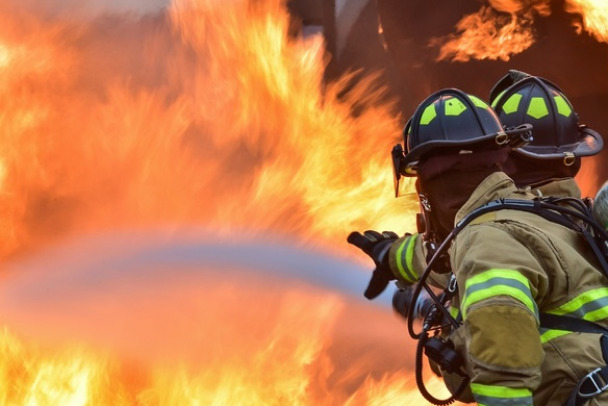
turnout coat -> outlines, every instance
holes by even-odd
[[[581,333],[544,328],[539,321],[540,313],[563,315],[588,320],[608,328],[608,282],[588,244],[580,234],[571,229],[545,219],[536,214],[517,210],[500,209],[482,215],[474,220],[457,235],[450,248],[450,263],[458,283],[458,296],[452,301],[462,317],[462,325],[448,337],[464,358],[470,379],[470,400],[486,406],[560,406],[565,403],[581,379],[593,370],[606,365],[601,346],[601,334]],[[456,223],[475,209],[499,198],[532,199],[535,195],[518,189],[506,174],[497,172],[485,178],[455,216]],[[406,275],[414,282],[418,276],[415,270],[424,269],[424,253],[416,235],[398,240],[391,248],[389,262],[397,278],[407,283]],[[571,181],[552,185],[553,190],[546,192],[577,193],[576,185]],[[608,391],[588,400],[587,405],[608,405]],[[460,381],[446,374],[445,379],[449,387],[455,387]]]

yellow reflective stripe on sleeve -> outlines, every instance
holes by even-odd
[[[572,333],[573,332],[561,330],[546,329],[541,329],[540,340],[541,338],[541,343],[544,344],[556,338]]]
[[[577,318],[581,318],[590,321],[598,321],[608,318],[608,288],[605,287],[587,291],[576,297],[563,305],[549,311],[547,313],[559,315],[565,315]]]
[[[483,405],[492,406],[496,405],[505,406],[532,406],[533,402],[532,391],[526,388],[511,388],[503,386],[493,385],[485,385],[477,383],[471,383],[470,385],[473,396],[478,405]]]
[[[396,262],[399,273],[407,282],[414,283],[420,278],[413,266],[413,259],[415,244],[419,235],[415,234],[404,240],[397,250],[396,255]]]
[[[465,286],[465,291],[461,306],[462,310],[463,318],[465,318],[469,307],[474,304],[494,297],[504,295],[509,296],[523,303],[538,320],[538,311],[537,306],[532,296],[530,289],[529,281],[522,275],[518,271],[506,269],[493,269],[474,276],[468,279]]]

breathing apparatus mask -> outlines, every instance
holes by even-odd
[[[420,161],[418,169],[418,180],[416,184],[419,195],[424,197],[428,201],[429,213],[429,220],[435,223],[435,227],[439,240],[443,240],[454,227],[454,220],[458,211],[470,197],[473,192],[482,181],[492,173],[502,170],[502,166],[509,154],[511,148],[507,146],[492,150],[475,151],[469,150],[452,151],[435,155]]]

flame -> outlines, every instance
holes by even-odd
[[[535,41],[534,25],[535,19],[551,15],[551,0],[489,0],[488,6],[482,6],[478,12],[464,16],[456,25],[456,32],[443,37],[438,37],[431,39],[430,46],[439,48],[437,60],[447,60],[461,62],[466,62],[472,59],[481,60],[494,60],[509,61],[512,56],[523,52],[529,48]],[[581,15],[582,21],[573,21],[576,30],[579,34],[585,31],[598,41],[603,42],[608,42],[608,11],[603,0],[567,0],[564,5],[566,12]]]
[[[7,77],[0,91],[5,104],[1,118],[3,151],[0,160],[4,167],[1,202],[11,212],[1,219],[3,257],[59,236],[110,228],[164,224],[198,223],[227,234],[239,229],[254,234],[265,230],[282,231],[308,238],[342,239],[350,230],[371,226],[390,229],[411,229],[414,220],[404,214],[404,202],[393,200],[389,150],[399,140],[400,124],[387,106],[378,105],[378,92],[370,91],[371,78],[354,86],[345,96],[343,91],[353,83],[348,79],[327,86],[323,85],[324,49],[320,36],[308,40],[287,37],[288,17],[279,1],[248,2],[236,1],[226,5],[208,1],[175,1],[169,9],[170,29],[161,19],[147,23],[157,28],[147,38],[125,27],[124,58],[119,52],[113,64],[106,60],[108,51],[93,26],[75,27],[64,21],[48,28],[40,23],[43,34],[38,44],[15,22],[9,35],[0,35]],[[351,111],[356,106],[361,115],[353,119]],[[127,55],[137,49],[142,55]]]
[[[288,36],[289,18],[281,0],[248,1],[175,0],[161,15],[109,15],[78,22],[68,18],[44,18],[0,5],[0,145],[0,256],[5,261],[23,259],[49,246],[109,230],[161,228],[169,231],[198,225],[221,240],[246,235],[263,239],[268,232],[296,237],[299,244],[331,246],[336,253],[347,249],[344,239],[350,230],[372,228],[402,231],[414,229],[415,199],[394,200],[389,150],[400,139],[400,121],[390,105],[380,103],[381,90],[373,90],[374,77],[355,82],[351,75],[329,85],[322,80],[326,60],[323,39]],[[143,298],[134,289],[144,282],[134,282],[119,303],[99,295],[99,287],[82,289],[83,296],[62,295],[55,305],[25,303],[13,320],[6,305],[2,317],[9,328],[1,335],[3,404],[117,405],[212,404],[368,404],[376,399],[412,400],[416,394],[410,371],[392,370],[373,375],[368,372],[379,361],[351,358],[338,367],[329,355],[334,344],[340,348],[356,345],[350,337],[333,344],[331,332],[345,308],[368,311],[335,295],[304,289],[269,289],[275,282],[239,280],[243,285],[223,285],[216,280],[173,285],[168,281]],[[386,320],[372,312],[355,336],[361,341],[372,319],[382,325],[372,331],[386,331]],[[191,325],[194,319],[219,336],[213,342],[195,340],[206,333]],[[388,346],[401,350],[404,331],[393,332]],[[243,313],[249,315],[232,328],[228,321]],[[234,300],[234,293],[252,292],[243,302]],[[255,306],[269,297],[280,297],[270,306]],[[186,324],[175,325],[185,313],[192,315]],[[368,340],[367,348],[375,348],[377,335]],[[201,296],[200,286],[215,287]],[[125,327],[134,338],[124,342]],[[106,333],[112,343],[98,343]],[[242,342],[243,330],[248,333],[246,346]],[[121,326],[105,330],[109,322]],[[107,259],[94,253],[101,264]],[[10,291],[13,281],[2,284]],[[79,313],[87,317],[73,321]]]
[[[474,59],[485,60],[483,59],[508,61],[512,55],[520,53],[529,48],[534,42],[533,24],[535,15],[546,16],[550,14],[549,0],[540,0],[529,3],[516,0],[490,0],[490,6],[482,6],[478,12],[464,16],[456,25],[456,34],[434,38],[430,41],[430,45],[440,47],[439,54],[436,60],[448,60],[464,62]]]
[[[568,0],[565,5],[566,11],[575,14],[580,14],[582,17],[582,23],[575,22],[574,24],[579,34],[585,31],[598,41],[603,42],[608,42],[608,10],[604,1],[598,0]]]
[[[81,301],[80,306],[81,317],[68,309],[74,306],[65,294],[35,303],[23,301],[32,316],[44,312],[45,318],[39,323],[28,323],[28,336],[46,332],[47,342],[44,347],[5,331],[0,337],[3,351],[2,380],[9,390],[2,391],[7,404],[34,404],[165,405],[198,403],[205,404],[284,404],[287,398],[290,405],[337,404],[362,405],[387,402],[419,403],[421,397],[414,388],[413,376],[404,366],[403,352],[388,351],[377,343],[403,349],[402,327],[389,322],[391,315],[348,300],[343,297],[297,283],[287,288],[278,285],[270,286],[257,275],[239,274],[239,284],[245,284],[251,289],[244,291],[232,280],[219,280],[193,273],[187,279],[181,271],[171,277],[136,285],[121,279],[124,284],[98,287],[95,295],[108,296],[102,307],[94,301]],[[448,392],[437,379],[428,379],[427,385],[434,395],[445,396]],[[3,319],[14,313],[6,310],[12,302],[3,299]],[[201,296],[201,287],[215,283],[215,288]],[[241,307],[213,306],[218,303],[240,303]],[[86,339],[87,345],[81,343],[65,346],[76,338]],[[53,277],[40,278],[53,286]],[[125,336],[124,326],[132,326]],[[81,323],[73,323],[79,316]]]

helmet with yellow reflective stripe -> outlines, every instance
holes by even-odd
[[[527,157],[538,159],[564,159],[564,163],[568,165],[567,161],[572,161],[577,157],[596,155],[603,147],[602,137],[596,132],[585,126],[579,124],[579,118],[569,101],[558,86],[543,78],[516,71],[510,71],[508,75],[502,78],[493,88],[490,94],[490,102],[505,127],[514,127],[526,122],[533,126],[533,140],[526,146],[516,151]]]
[[[511,144],[511,134],[521,134],[522,130],[505,133],[498,117],[491,107],[478,97],[467,94],[458,89],[448,88],[436,92],[423,101],[418,107],[404,129],[405,155],[401,161],[399,167],[400,174],[406,176],[416,176],[418,163],[424,156],[437,149],[456,149],[465,147],[469,149],[481,147],[485,144],[494,148]]]

